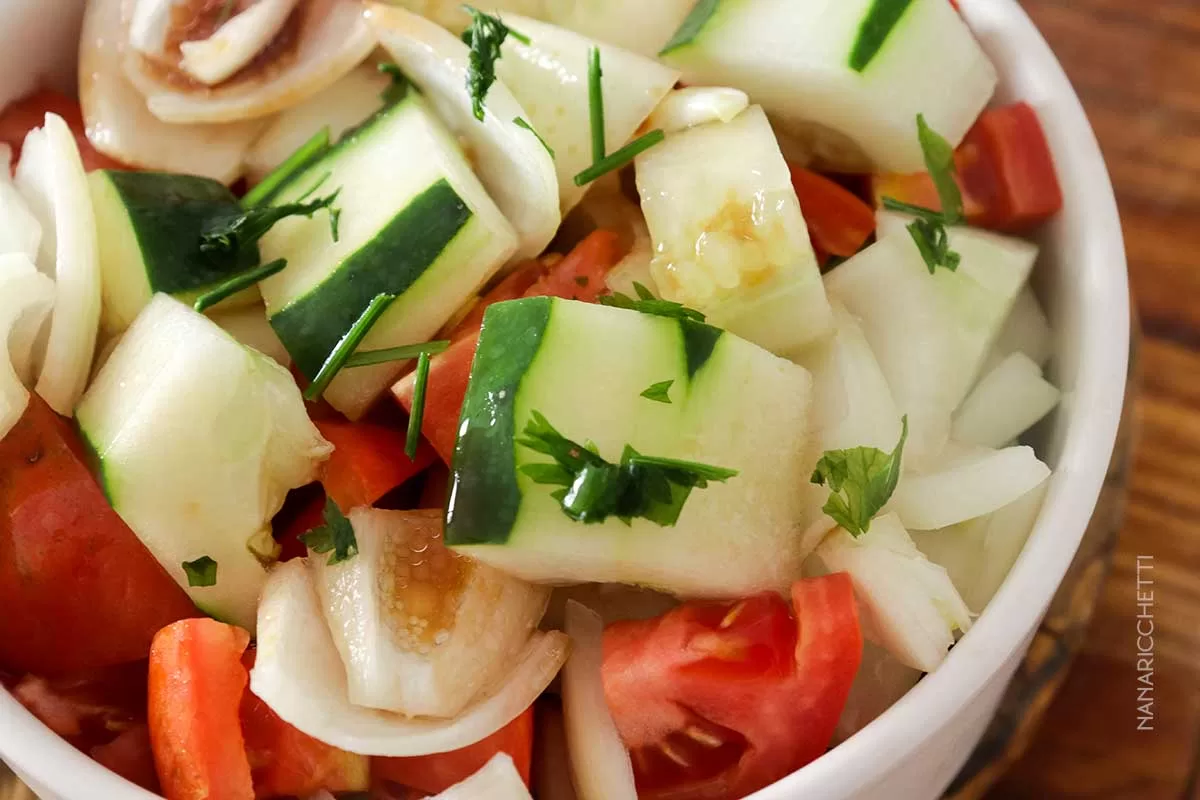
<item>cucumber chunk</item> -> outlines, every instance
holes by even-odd
[[[946,0],[839,0],[835,2],[796,2],[789,0],[701,0],[661,54],[666,62],[683,70],[685,82],[692,85],[728,85],[744,90],[788,131],[810,140],[818,151],[831,152],[821,139],[852,142],[851,152],[826,167],[857,171],[918,172],[925,168],[915,126],[916,115],[923,113],[930,125],[956,147],[995,91],[997,74],[965,23]]]
[[[235,260],[215,260],[200,251],[201,232],[212,218],[240,211],[237,199],[226,186],[209,178],[164,173],[97,170],[87,176],[97,225],[103,300],[101,324],[107,336],[120,333],[128,327],[156,293],[166,293],[190,304],[197,296],[229,276],[249,269],[259,263],[257,246],[242,249]],[[258,290],[250,289],[236,295],[218,306],[225,309],[253,304],[258,298]]]
[[[396,295],[362,344],[361,351],[427,341],[508,259],[518,246],[516,234],[476,179],[459,147],[416,92],[347,136],[321,158],[300,173],[271,200],[278,204],[292,202],[319,184],[329,190],[340,189],[337,202],[341,209],[339,241],[332,240],[328,218],[318,213],[313,219],[291,218],[279,222],[259,241],[264,262],[285,257],[289,267],[259,284],[271,322],[298,367],[310,380],[377,294]],[[341,371],[323,395],[336,409],[357,419],[404,368],[401,362]]]
[[[803,554],[796,530],[805,507],[799,488],[809,479],[813,460],[808,452],[808,402],[811,380],[806,371],[733,335],[708,326],[614,308],[548,298],[535,298],[494,304],[486,314],[462,415],[447,517],[446,542],[460,551],[524,579],[542,582],[607,581],[648,585],[682,595],[734,596],[787,586],[798,573]],[[627,444],[643,454],[689,460],[740,471],[736,477],[691,492],[674,527],[661,527],[643,518],[583,525],[566,516],[550,485],[537,484],[519,468],[547,458],[517,442],[536,410],[573,441],[594,443],[602,457],[616,462]],[[647,387],[670,380],[669,404],[643,398]]]
[[[832,318],[804,218],[786,165],[763,109],[753,105],[730,122],[704,125],[674,134],[636,159],[637,179],[643,210],[657,251],[651,267],[662,296],[705,312],[714,323],[779,355],[790,356],[832,331]]]
[[[271,544],[270,523],[289,490],[315,480],[318,466],[332,450],[310,421],[291,374],[270,359],[241,345],[213,322],[166,295],[157,295],[123,336],[80,403],[76,414],[80,428],[97,459],[100,481],[112,505],[175,580],[186,589],[202,611],[254,631],[257,601],[268,574],[260,559]],[[183,565],[206,556],[217,562],[216,583],[207,587],[190,587]]]

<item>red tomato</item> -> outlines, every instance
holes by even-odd
[[[109,743],[91,748],[88,754],[97,762],[126,779],[154,793],[161,792],[150,742],[148,726],[144,723],[139,723],[121,733]]]
[[[456,443],[460,412],[465,397],[478,338],[476,331],[453,343],[449,349],[431,359],[426,389],[424,413],[422,419],[422,433],[445,463],[450,465]],[[392,390],[399,403],[407,410],[411,410],[415,382],[411,374],[395,384]]]
[[[284,721],[248,689],[243,693],[240,710],[240,720],[256,798],[306,797],[323,789],[330,792],[365,791],[369,785],[368,759],[364,756],[349,753],[314,739]],[[253,665],[254,653],[252,649],[247,652],[242,662],[248,670]]]
[[[425,793],[436,794],[471,776],[499,752],[507,753],[512,759],[526,785],[530,782],[534,725],[533,707],[530,707],[505,727],[474,744],[451,752],[418,757],[392,758],[372,758],[371,763],[372,779],[377,780],[388,780]]]
[[[247,684],[247,672],[240,659],[250,640],[247,631],[208,618],[183,620],[166,627],[155,636],[150,655],[148,703],[148,722],[157,772],[168,800],[253,800],[255,794],[238,713]]]
[[[98,152],[87,138],[79,105],[76,100],[54,90],[41,90],[5,107],[0,116],[0,143],[5,143],[12,147],[14,162],[18,159],[26,134],[31,130],[43,126],[46,113],[53,113],[62,117],[74,134],[85,170],[104,169],[125,169],[124,165]]]
[[[555,264],[532,286],[525,292],[525,297],[548,296],[592,302],[601,294],[607,292],[605,278],[608,272],[622,257],[620,238],[615,232],[603,229],[594,231],[581,241],[560,261]]]
[[[34,393],[22,418],[0,444],[0,602],[0,607],[21,611],[0,615],[0,666],[16,672],[62,675],[145,658],[156,630],[176,620],[198,614],[193,604],[109,505],[84,462],[79,436]]]
[[[845,574],[802,581],[793,590],[797,620],[792,619],[785,600],[770,592],[733,603],[689,603],[653,620],[616,622],[604,631],[602,676],[606,698],[621,736],[630,750],[640,797],[678,800],[732,798],[751,793],[789,774],[825,751],[857,670],[862,644],[852,589]]]
[[[801,167],[791,166],[791,176],[814,246],[819,252],[849,258],[858,252],[875,229],[875,214],[873,209],[854,194],[831,179]]]
[[[1035,111],[1026,102],[985,110],[954,154],[966,219],[970,224],[1006,232],[1022,232],[1048,220],[1061,210],[1062,194],[1051,153]],[[927,172],[908,175],[892,174],[875,176],[873,190],[877,205],[886,197],[936,210],[941,208],[936,189]]]
[[[410,460],[405,451],[406,437],[404,433],[386,426],[334,420],[316,420],[315,424],[323,436],[335,446],[333,454],[322,466],[321,482],[327,494],[346,512],[355,507],[372,505],[392,489],[406,482],[430,466],[436,458],[435,452],[422,442],[415,459]]]

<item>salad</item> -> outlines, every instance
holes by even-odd
[[[1057,214],[1063,199],[1037,114],[1028,104],[992,104],[998,76],[950,0],[675,0],[578,3],[508,0],[482,10],[447,0],[89,0],[80,41],[78,98],[41,89],[0,111],[0,334],[0,604],[0,669],[9,690],[48,726],[103,765],[169,800],[344,797],[722,800],[743,797],[796,771],[872,720],[942,662],[1002,584],[1038,516],[1050,470],[1020,438],[1056,407],[1060,393],[1044,375],[1053,335],[1029,283],[1039,247],[1020,237]]]

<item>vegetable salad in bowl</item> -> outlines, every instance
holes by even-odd
[[[997,73],[950,0],[663,0],[653,6],[508,0],[482,9],[438,0],[89,0],[80,39],[78,98],[40,89],[0,112],[0,318],[7,345],[0,386],[0,598],[17,612],[0,620],[0,663],[9,691],[52,730],[114,772],[171,800],[276,798],[740,799],[802,768],[879,715],[940,664],[999,589],[1037,519],[1050,470],[1021,438],[1056,408],[1060,391],[1044,377],[1053,334],[1029,282],[1039,250],[1025,235],[1060,211],[1063,197],[1038,116],[1028,104],[992,104]]]

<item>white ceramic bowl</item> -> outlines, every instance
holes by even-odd
[[[926,800],[940,795],[979,740],[1076,550],[1094,508],[1112,452],[1124,394],[1129,340],[1129,297],[1121,228],[1109,178],[1093,133],[1072,87],[1044,40],[1015,0],[961,0],[961,9],[1002,75],[1001,101],[1024,99],[1037,109],[1052,148],[1065,197],[1065,210],[1044,233],[1036,283],[1058,336],[1052,370],[1065,395],[1040,452],[1056,468],[1038,524],[1010,576],[973,629],[956,645],[943,665],[873,723],[801,771],[754,795],[755,800]],[[46,800],[149,800],[154,797],[95,764],[44,727],[6,692],[0,692],[0,755]],[[39,73],[52,74],[73,58],[80,0],[4,0],[0,8],[0,103],[27,90]]]

